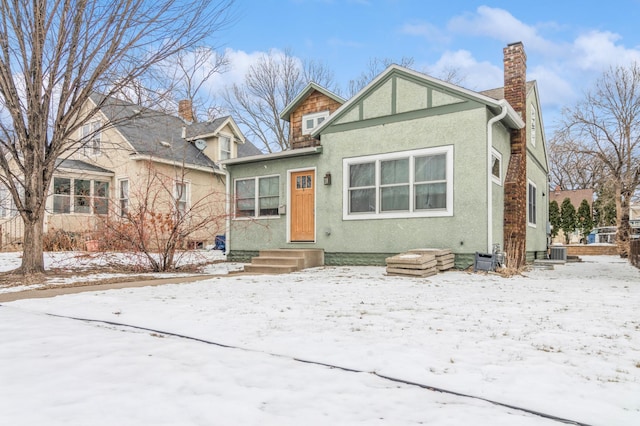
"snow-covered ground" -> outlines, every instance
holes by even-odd
[[[195,283],[95,292],[13,302],[0,306],[0,424],[13,425],[333,425],[553,425],[562,423],[482,400],[433,391],[384,379],[373,373],[467,394],[588,424],[607,426],[640,424],[640,271],[617,257],[584,257],[584,262],[557,266],[554,271],[534,270],[512,278],[452,271],[426,279],[387,277],[381,267],[323,267],[281,276],[222,276]],[[168,335],[163,330],[233,347],[224,347]],[[358,373],[299,361],[312,361],[362,371]],[[158,330],[153,331],[117,326],[113,322]],[[47,314],[107,321],[87,322]]]

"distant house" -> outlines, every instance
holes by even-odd
[[[290,122],[292,149],[283,152],[225,160],[224,164],[230,175],[229,195],[234,205],[228,235],[229,259],[247,261],[262,249],[285,248],[313,248],[323,250],[325,264],[383,264],[385,257],[415,248],[451,248],[456,255],[456,265],[462,267],[472,264],[475,252],[491,252],[495,243],[508,250],[514,241],[525,247],[528,259],[545,256],[547,247],[548,199],[548,167],[545,136],[537,84],[526,80],[526,56],[521,42],[504,48],[505,87],[484,92],[475,92],[396,65],[390,66],[352,98],[347,101],[312,82],[283,111],[282,118]]]
[[[190,103],[180,103],[181,117],[146,108],[116,99],[93,94],[87,107],[99,106],[99,113],[78,131],[77,139],[84,142],[83,148],[59,160],[51,185],[46,211],[45,231],[56,229],[80,236],[98,230],[105,219],[125,216],[135,204],[141,203],[151,174],[162,177],[167,193],[173,194],[162,209],[166,213],[187,208],[206,198],[207,202],[214,204],[208,213],[224,215],[225,173],[219,165],[222,160],[259,154],[259,150],[245,139],[232,117],[228,116],[205,122],[192,122]],[[3,244],[19,244],[22,237],[21,221],[6,188],[0,188],[0,224],[2,228]],[[224,219],[217,228],[199,232],[192,236],[191,246],[200,246],[213,243],[216,234],[224,233]]]

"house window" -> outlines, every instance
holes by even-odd
[[[188,205],[188,196],[189,186],[187,182],[181,181],[176,181],[174,187],[174,191],[175,203],[176,210],[179,217],[184,217],[187,211]]]
[[[129,179],[124,179],[119,181],[119,199],[120,217],[126,217],[129,212]]]
[[[533,182],[529,181],[528,186],[528,225],[536,227],[536,216],[537,212],[536,208],[536,204],[537,188]]]
[[[74,179],[74,213],[91,213],[90,199],[91,184],[91,180]]]
[[[8,188],[4,186],[0,186],[0,218],[6,218],[15,216],[17,214],[17,210],[12,196]]]
[[[100,155],[101,151],[101,121],[94,121],[83,125],[82,130],[83,152],[85,156],[95,156]]]
[[[536,110],[533,104],[531,104],[530,111],[530,137],[531,143],[534,147],[536,144],[536,127],[537,123],[536,116]]]
[[[279,196],[279,176],[268,176],[245,179],[240,179],[235,181],[236,208],[236,217],[261,217],[278,216]]]
[[[453,146],[434,148],[348,159],[343,160],[345,182],[344,219],[355,219],[430,216],[449,216],[453,214]]]
[[[329,117],[329,110],[310,114],[303,115],[302,120],[302,134],[310,134],[314,128],[319,125]]]
[[[494,183],[501,185],[502,179],[501,181],[502,171],[502,158],[501,154],[497,151],[492,149],[492,161],[491,172]]]
[[[53,183],[54,187],[53,196],[53,213],[70,213],[71,187],[71,179],[67,178],[59,178],[55,177]]]
[[[94,214],[107,214],[108,212],[109,182],[93,181],[93,186]]]
[[[219,136],[220,156],[220,161],[228,159],[232,158],[231,157],[231,138],[230,138],[226,136]]]

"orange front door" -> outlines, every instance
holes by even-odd
[[[315,241],[315,171],[311,170],[310,171],[292,172],[290,185],[291,191],[291,204],[290,208],[291,232],[291,241]]]

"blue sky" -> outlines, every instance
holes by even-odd
[[[502,48],[511,42],[523,41],[528,57],[528,80],[538,80],[547,134],[552,129],[561,108],[575,103],[605,69],[611,66],[640,60],[640,33],[637,28],[637,20],[640,15],[640,0],[588,1],[502,1],[484,2],[451,0],[438,2],[411,0],[284,0],[246,1],[238,0],[236,5],[237,21],[218,37],[232,62],[232,68],[217,84],[240,81],[247,68],[259,55],[272,49],[291,49],[294,56],[323,62],[334,72],[337,84],[346,92],[349,79],[356,79],[372,58],[390,58],[398,61],[404,56],[415,58],[414,69],[439,77],[445,68],[455,68],[464,79],[461,85],[473,90],[481,90],[502,86]]]

